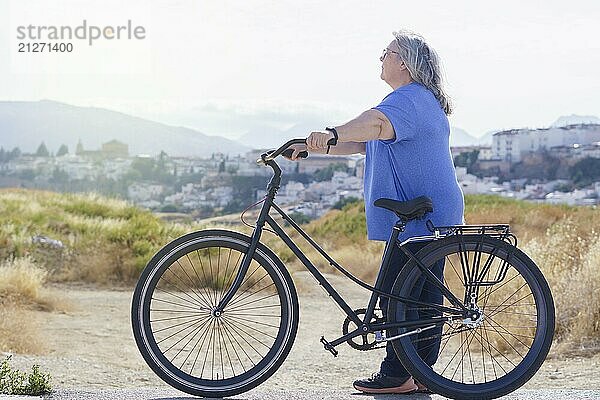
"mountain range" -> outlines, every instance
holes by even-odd
[[[129,154],[158,154],[161,150],[172,156],[209,156],[213,153],[218,152],[233,154],[243,154],[251,148],[232,140],[217,136],[210,136],[189,128],[172,126],[101,108],[91,107],[80,107],[54,101],[44,100],[35,102],[0,101],[0,145],[6,149],[18,147],[25,152],[34,152],[43,140],[50,152],[55,152],[62,144],[66,144],[73,153],[79,140],[86,150],[95,150],[100,148],[102,143],[115,139],[129,145]]]
[[[253,148],[274,148],[292,138],[305,137],[311,130],[323,126],[325,122],[315,117],[308,118],[285,129],[279,129],[267,124],[262,125],[255,122],[250,130],[236,140],[205,134],[197,130],[179,126],[169,125],[102,108],[92,107],[81,107],[49,100],[36,101],[38,102],[16,101],[0,101],[0,146],[6,149],[18,147],[25,152],[34,152],[43,140],[50,152],[56,152],[59,147],[65,143],[73,153],[79,140],[86,150],[95,150],[100,148],[102,143],[115,139],[128,144],[130,154],[157,154],[163,151],[172,156],[196,156],[205,157],[217,152],[227,153],[232,155],[245,153]],[[491,145],[493,130],[478,138],[471,135],[463,129],[452,126],[450,140],[450,146]],[[581,123],[600,123],[600,117],[570,115],[558,118],[551,126],[562,126]]]
[[[573,115],[559,117],[551,126],[554,127],[561,127],[569,125],[578,124],[600,124],[600,118],[593,116],[582,116],[571,114]]]

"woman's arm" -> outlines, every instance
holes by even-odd
[[[348,142],[342,143],[338,142],[337,146],[331,146],[328,154],[335,155],[365,154],[366,146],[364,142]],[[324,149],[320,149],[312,150],[313,153],[326,154],[326,148]]]
[[[342,125],[335,127],[338,134],[338,146],[331,146],[330,153],[334,154],[334,148],[349,142],[364,142],[372,140],[376,140],[393,139],[395,136],[393,128],[386,116],[381,112],[375,109],[371,109],[364,112],[352,120]],[[327,141],[334,137],[332,132],[322,132],[312,132],[307,139],[307,146],[309,151],[314,151],[327,148]]]
[[[335,128],[338,134],[338,143],[351,142],[364,142],[372,140],[394,139],[394,132],[390,122],[382,112],[374,109],[371,109],[364,112],[352,120]]]
[[[338,145],[331,147],[328,154],[333,155],[338,155],[365,154],[366,148],[365,143],[351,142],[347,142],[345,143],[338,143]],[[294,145],[289,147],[295,150],[291,158],[292,160],[296,160],[299,152],[308,150],[307,145]],[[326,154],[326,148],[317,149],[311,150],[311,153]]]

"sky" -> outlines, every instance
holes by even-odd
[[[456,108],[449,122],[476,137],[493,130],[526,127],[547,127],[561,115],[600,115],[600,80],[597,73],[600,63],[600,1],[519,1],[487,2],[462,0],[417,2],[385,1],[286,1],[248,0],[244,1],[174,0],[166,1],[0,0],[0,101],[33,101],[49,99],[80,106],[102,107],[166,123],[185,126],[231,138],[269,126],[282,129],[300,123],[340,124],[377,104],[392,89],[380,79],[380,54],[393,38],[391,31],[406,29],[422,34],[442,59],[448,89]],[[90,46],[85,40],[75,40],[72,53],[19,53],[18,26],[80,26],[83,20],[100,27],[131,24],[145,28],[144,40],[98,40]]]

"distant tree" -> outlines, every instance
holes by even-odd
[[[15,147],[10,153],[9,159],[15,159],[19,158],[22,154],[22,153],[19,147]]]
[[[161,149],[158,160],[158,167],[160,170],[164,170],[166,165],[166,161],[168,157],[167,153],[162,150]]]
[[[472,150],[474,151],[465,152],[458,154],[454,159],[454,163],[456,167],[466,167],[468,172],[470,172],[472,168],[477,161],[479,153],[479,150]]]
[[[36,172],[32,169],[25,169],[20,171],[15,175],[19,178],[24,180],[28,180],[30,181],[34,179],[36,175]]]
[[[167,204],[163,206],[160,209],[161,212],[170,213],[178,212],[179,211],[176,205],[171,204]]]
[[[0,163],[2,163],[7,162],[8,154],[4,149],[3,147],[0,147]]]
[[[314,175],[315,180],[320,182],[324,181],[328,181],[332,178],[335,171],[339,171],[348,172],[348,168],[346,164],[342,163],[334,163],[336,164],[331,164],[324,168],[316,170]]]
[[[52,183],[61,184],[65,184],[69,182],[69,174],[64,171],[57,168],[56,167],[53,171],[52,177],[51,179]]]
[[[571,181],[578,187],[584,187],[596,181],[600,180],[600,159],[596,158],[592,158],[588,157],[583,159],[579,161],[570,168]]]
[[[219,163],[219,167],[218,172],[221,173],[225,172],[225,161],[223,160]]]
[[[56,154],[57,157],[60,157],[64,155],[68,154],[68,147],[64,144],[62,144],[59,148]]]
[[[552,180],[556,179],[556,174],[560,164],[560,159],[550,153],[546,150],[540,150],[523,158],[520,162],[512,164],[510,170],[510,176],[506,177],[508,179],[521,179],[519,178],[546,180]]]
[[[142,179],[147,180],[153,180],[156,167],[156,161],[151,158],[135,158],[132,162],[131,169],[139,173]]]
[[[44,142],[42,142],[38,148],[35,154],[38,157],[49,157],[50,155],[50,154]]]
[[[295,222],[300,225],[306,224],[307,223],[311,221],[311,218],[305,214],[295,211],[291,213],[290,212],[289,217]],[[284,224],[285,226],[289,226],[289,225],[286,221]]]
[[[564,192],[569,192],[573,191],[574,187],[573,183],[569,182],[570,183],[565,183],[557,184],[554,188],[555,191]]]
[[[135,158],[132,163],[129,171],[125,176],[132,181],[138,180],[155,181],[166,183],[172,182],[173,176],[166,169],[164,165],[161,166],[161,160],[158,161],[152,158]]]
[[[347,205],[356,203],[360,201],[361,200],[355,197],[346,197],[337,201],[331,208],[340,210],[344,208]]]

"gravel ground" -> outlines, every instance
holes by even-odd
[[[432,400],[445,399],[438,395],[426,395],[422,394],[412,395],[365,395],[350,391],[334,390],[274,390],[266,391],[254,390],[232,398],[242,400],[281,400],[285,399],[306,400],[315,400],[319,399],[328,400],[367,400],[371,398],[386,400],[423,400],[428,399]],[[95,391],[73,390],[59,390],[55,394],[45,397],[45,399],[58,400],[95,400],[100,399],[113,400],[142,400],[146,399],[159,400],[181,400],[194,398],[172,390],[150,389],[136,389],[134,390],[99,390]],[[504,399],[525,400],[576,399],[600,399],[600,390],[520,390],[510,395]],[[14,396],[5,396],[7,397],[14,398]]]
[[[131,291],[105,290],[66,286],[55,289],[75,307],[73,311],[65,314],[36,312],[47,351],[44,355],[14,355],[11,363],[17,368],[28,369],[35,363],[52,375],[52,383],[56,391],[49,399],[176,399],[192,398],[167,386],[147,367],[139,353],[132,336],[129,318]],[[275,374],[253,391],[233,397],[237,399],[360,399],[372,397],[378,399],[440,399],[440,396],[415,395],[411,396],[366,396],[353,392],[352,383],[355,379],[367,377],[378,369],[384,350],[360,352],[343,345],[338,347],[340,354],[336,359],[323,349],[318,339],[323,335],[330,340],[339,336],[344,316],[310,276],[298,272],[293,278],[300,294],[301,318],[296,341],[288,358]],[[538,373],[519,391],[506,398],[515,399],[600,399],[600,356],[561,359],[556,357],[548,359]],[[327,277],[353,308],[365,307],[369,292],[347,284],[337,276]]]

